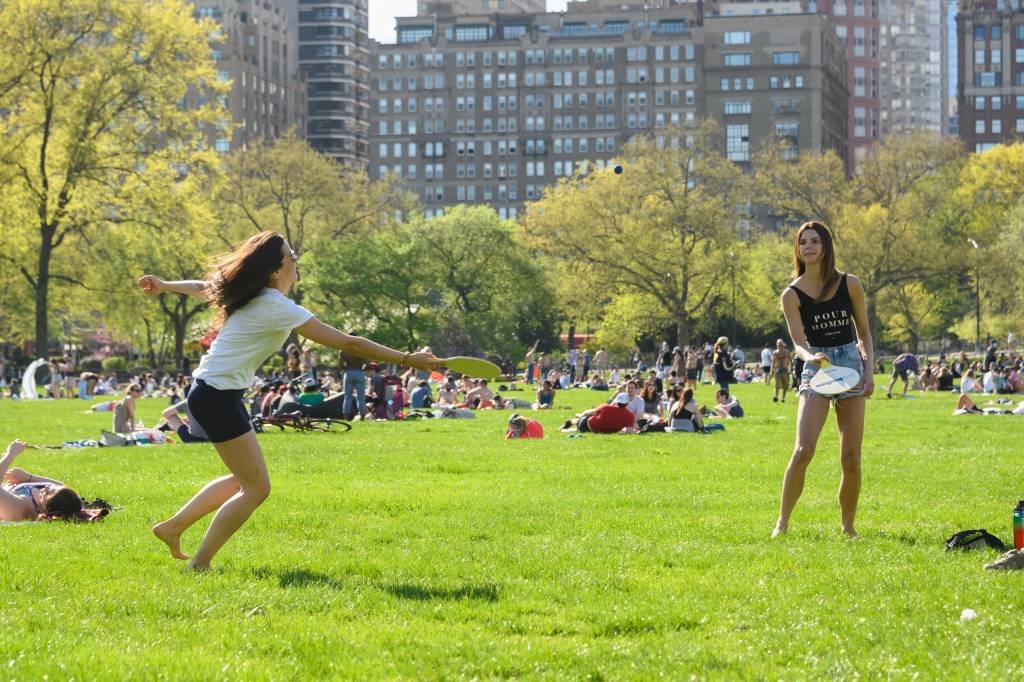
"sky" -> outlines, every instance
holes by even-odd
[[[394,17],[415,15],[417,4],[416,0],[370,0],[369,5],[369,29],[370,37],[382,43],[394,43],[396,39],[394,28],[395,24]],[[565,11],[567,0],[548,0],[547,5],[548,11]]]

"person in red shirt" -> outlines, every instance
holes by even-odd
[[[583,412],[578,417],[574,427],[580,432],[590,432],[602,434],[612,434],[625,430],[631,433],[636,431],[636,422],[635,417],[629,408],[630,397],[625,392],[617,394],[611,403],[601,405],[594,409]],[[566,426],[571,430],[572,422],[567,422]]]
[[[528,419],[518,414],[514,414],[509,417],[508,424],[509,427],[504,439],[519,439],[540,438],[544,438],[544,432],[541,423],[535,420]]]

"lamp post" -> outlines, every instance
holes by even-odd
[[[730,261],[731,298],[731,309],[732,327],[730,340],[734,348],[737,344],[736,333],[736,294],[735,271],[735,251],[729,251]]]
[[[975,256],[976,264],[975,274],[976,292],[976,333],[975,354],[980,353],[980,257],[976,252]],[[967,241],[976,251],[980,250],[978,242],[970,237]]]

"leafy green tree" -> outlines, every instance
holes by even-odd
[[[541,200],[529,205],[522,221],[530,244],[571,269],[597,273],[604,289],[591,295],[642,294],[658,301],[674,322],[679,343],[688,343],[697,320],[704,314],[707,305],[729,284],[729,249],[738,241],[734,228],[736,206],[748,198],[744,175],[723,154],[724,140],[716,124],[708,119],[695,129],[670,128],[660,137],[637,137],[625,149],[624,174],[616,175],[609,169],[587,173],[581,172],[549,189]]]
[[[87,244],[115,217],[124,218],[128,195],[156,196],[165,188],[153,180],[163,178],[165,168],[188,168],[208,163],[201,124],[214,124],[225,116],[216,97],[225,87],[216,80],[209,44],[215,24],[193,20],[191,5],[179,0],[27,0],[0,4],[0,44],[4,45],[0,66],[0,174],[9,190],[4,203],[25,202],[13,212],[33,215],[24,228],[30,258],[14,263],[35,296],[35,344],[42,353],[49,345],[48,318],[52,283],[82,284],[75,257],[58,260],[56,255]],[[209,104],[194,110],[180,106],[187,93],[198,89],[207,91]]]

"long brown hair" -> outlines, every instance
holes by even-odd
[[[218,315],[214,323],[214,329],[220,329],[229,316],[252,300],[268,285],[271,275],[280,268],[284,261],[283,248],[285,241],[280,234],[270,231],[263,231],[249,238],[232,251],[220,255],[214,259],[214,269],[209,278],[209,299],[212,306],[218,308]]]
[[[815,221],[806,221],[798,229],[795,236],[793,258],[793,275],[794,279],[805,273],[806,267],[801,258],[799,246],[801,237],[804,232],[812,229],[817,232],[822,243],[822,255],[820,261],[820,270],[822,281],[822,287],[819,299],[824,298],[839,278],[835,263],[834,241],[830,230],[822,223]]]
[[[83,510],[82,498],[72,489],[62,486],[44,498],[41,514],[48,518],[70,520]]]

